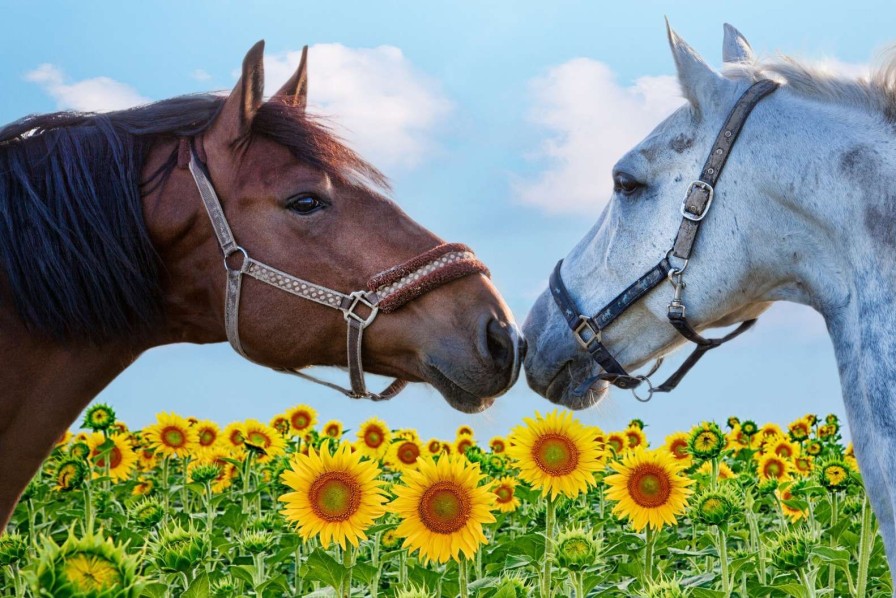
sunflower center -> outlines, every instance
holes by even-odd
[[[102,468],[106,468],[106,457],[109,456],[109,467],[112,471],[121,464],[122,458],[122,454],[118,446],[114,446],[109,451],[97,456],[95,462],[98,467]]]
[[[471,505],[469,497],[466,491],[454,482],[446,481],[440,481],[429,487],[424,493],[420,500],[418,507],[418,513],[423,524],[433,533],[450,534],[458,531],[464,527],[471,514]]]
[[[468,449],[473,446],[473,442],[465,437],[465,438],[459,441],[457,445],[457,449],[460,454],[465,454]]]
[[[673,442],[670,448],[670,452],[678,459],[684,459],[688,457],[687,442],[686,440],[678,439]]]
[[[238,446],[244,443],[244,437],[240,430],[235,430],[230,433],[229,440],[233,445]]]
[[[183,447],[186,443],[186,436],[183,430],[175,426],[168,426],[163,429],[160,434],[160,438],[165,445],[172,448],[178,448]]]
[[[269,437],[263,433],[258,431],[252,431],[247,434],[247,439],[250,444],[257,446],[266,447],[270,446],[271,442]]]
[[[778,478],[783,474],[783,469],[780,462],[772,460],[770,460],[766,465],[764,469],[765,475],[770,478]]]
[[[320,475],[312,484],[309,491],[309,497],[312,510],[320,518],[330,522],[339,522],[346,521],[358,510],[361,500],[361,489],[359,484],[350,474],[340,471],[331,471]]]
[[[786,458],[792,457],[792,450],[787,445],[782,445],[777,448],[776,455]]]
[[[541,470],[550,475],[555,476],[567,475],[575,470],[578,464],[579,452],[573,441],[564,435],[549,433],[541,436],[536,442],[532,450],[533,459]]]
[[[696,440],[695,444],[699,447],[703,449],[709,449],[715,447],[718,440],[717,436],[713,432],[709,431],[704,431],[699,434]]]
[[[611,437],[607,443],[616,454],[617,454],[622,450],[623,446],[622,442],[619,438],[615,437]]]
[[[384,434],[379,428],[372,426],[364,432],[364,441],[367,446],[371,448],[378,448],[384,441]]]
[[[415,463],[420,455],[420,451],[416,444],[409,442],[404,442],[399,448],[397,455],[401,462],[407,465],[411,465]]]
[[[216,435],[212,429],[205,428],[200,431],[199,436],[199,441],[201,445],[207,447],[212,445],[216,439]]]
[[[507,503],[511,501],[514,497],[514,493],[513,489],[506,485],[502,485],[495,489],[494,493],[497,497],[497,502],[502,503]]]
[[[119,584],[120,576],[113,563],[99,556],[81,553],[73,555],[65,561],[64,568],[65,577],[81,591],[88,592],[107,589]]]
[[[671,481],[666,471],[662,468],[653,464],[643,464],[636,467],[631,474],[627,484],[628,492],[634,502],[644,508],[653,508],[665,505],[671,494]]]
[[[325,431],[327,435],[332,437],[336,437],[340,435],[340,430],[338,426],[334,425],[327,426],[326,431]]]
[[[293,415],[291,422],[294,428],[298,430],[303,430],[310,424],[310,420],[307,414],[302,412],[300,412]]]

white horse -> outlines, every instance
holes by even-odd
[[[754,319],[774,301],[791,301],[811,306],[824,317],[835,348],[852,439],[870,500],[879,522],[891,570],[896,570],[896,252],[896,60],[867,80],[848,80],[786,58],[765,63],[757,60],[745,38],[735,28],[725,25],[724,73],[716,72],[669,28],[669,39],[686,103],[615,164],[614,196],[592,229],[565,258],[560,273],[582,312],[592,315],[665,255],[682,219],[681,202],[690,184],[697,177],[725,118],[741,94],[756,81],[772,78],[781,87],[759,103],[749,117],[716,186],[714,201],[703,222],[685,277],[688,287],[682,292],[688,318],[698,331]],[[600,369],[575,339],[547,290],[534,304],[523,330],[528,340],[526,367],[530,387],[550,400],[575,408],[584,408],[606,395],[607,382],[599,381],[585,394],[575,389]],[[672,288],[662,283],[633,305],[603,331],[602,342],[629,372],[674,349],[685,341],[666,319]]]

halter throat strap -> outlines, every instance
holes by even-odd
[[[759,102],[778,88],[778,84],[769,80],[762,80],[750,86],[736,102],[716,138],[698,179],[690,184],[681,207],[682,220],[672,246],[662,260],[639,278],[593,316],[582,315],[561,277],[562,259],[554,268],[549,283],[552,296],[579,344],[603,370],[599,373],[585,380],[575,389],[574,394],[585,395],[598,380],[604,380],[620,388],[631,390],[637,400],[648,401],[655,392],[671,392],[707,352],[735,338],[753,326],[757,320],[745,321],[730,333],[720,338],[708,339],[700,335],[687,319],[682,294],[685,287],[683,276],[692,253],[699,229],[713,202],[716,185],[733,147],[749,115]],[[649,378],[661,366],[662,358],[658,359],[646,375],[629,374],[602,342],[602,331],[628,309],[665,280],[669,280],[675,290],[667,312],[668,322],[683,336],[697,346],[681,366],[664,382],[654,387]],[[644,383],[649,387],[646,396],[638,395],[636,389]],[[672,266],[671,257],[683,260],[680,266]]]
[[[371,392],[366,388],[362,357],[363,332],[380,314],[393,312],[412,300],[446,283],[470,274],[480,273],[489,276],[489,271],[467,246],[460,244],[442,244],[404,263],[377,274],[368,281],[367,288],[346,294],[294,276],[251,258],[246,250],[237,243],[205,166],[200,160],[191,141],[183,139],[179,154],[185,154],[184,145],[189,144],[189,167],[223,255],[223,262],[226,273],[225,307],[224,314],[226,336],[233,349],[248,360],[258,363],[246,354],[241,342],[239,331],[239,315],[243,276],[247,275],[259,281],[304,299],[341,311],[347,325],[347,362],[351,388],[347,389],[293,368],[272,368],[277,371],[294,375],[336,390],[351,398],[365,398],[377,401],[392,398],[407,386],[407,380],[395,379],[380,393]],[[234,265],[237,253],[241,256],[239,265]]]

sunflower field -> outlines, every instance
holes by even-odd
[[[642,423],[635,420],[624,430],[610,433],[582,424],[567,410],[527,418],[506,437],[479,440],[468,426],[459,428],[455,440],[421,439],[413,429],[392,429],[376,417],[349,431],[338,420],[320,423],[314,410],[302,404],[264,423],[253,419],[219,428],[216,423],[164,413],[143,430],[129,430],[108,405],[95,404],[85,414],[82,433],[65,435],[26,490],[5,534],[0,537],[0,596],[84,597],[327,596],[450,596],[500,598],[539,596],[751,597],[892,596],[892,585],[882,546],[851,447],[842,444],[837,418],[808,415],[782,427],[731,418],[723,425],[704,421],[688,431],[649,441]]]

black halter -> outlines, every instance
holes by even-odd
[[[639,401],[648,401],[655,392],[668,392],[674,389],[706,352],[727,342],[752,327],[757,320],[745,321],[730,333],[720,338],[708,339],[700,335],[686,318],[686,308],[680,297],[685,286],[683,276],[688,264],[700,225],[712,204],[715,186],[733,146],[749,115],[758,102],[778,88],[778,84],[769,80],[761,80],[747,89],[734,106],[719,133],[698,179],[691,183],[681,206],[682,221],[672,247],[661,261],[627,288],[593,316],[582,315],[561,279],[562,259],[556,266],[551,275],[549,284],[553,298],[578,342],[604,370],[600,373],[583,381],[573,393],[581,395],[588,391],[597,380],[605,380],[619,388],[630,389]],[[667,278],[675,290],[668,308],[668,321],[679,333],[697,346],[683,364],[661,385],[654,387],[648,378],[662,365],[661,357],[646,375],[630,375],[617,361],[602,342],[601,332],[636,302]],[[635,390],[646,381],[649,394],[640,397]],[[673,266],[670,260],[671,256],[683,261],[679,267]]]

